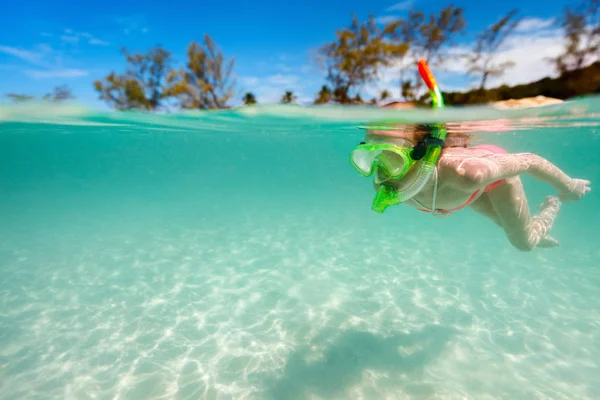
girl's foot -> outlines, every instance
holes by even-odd
[[[550,248],[557,247],[560,245],[558,241],[552,237],[548,235],[547,236],[541,239],[537,247],[542,248]]]

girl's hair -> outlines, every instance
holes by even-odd
[[[446,125],[444,128],[447,130],[444,147],[442,148],[446,148],[457,147],[466,148],[471,146],[472,135],[460,132],[453,130],[451,126]],[[432,133],[432,130],[436,128],[431,125],[419,125],[418,128],[413,131],[413,137],[417,142],[421,140],[428,134]]]
[[[436,128],[432,125],[424,124],[398,125],[392,130],[378,131],[369,131],[367,135],[376,136],[401,137],[409,138],[416,143],[415,144],[425,138],[426,135],[431,134],[433,129]],[[465,148],[470,147],[472,144],[473,134],[465,133],[458,131],[457,126],[453,126],[453,124],[445,124],[445,128],[447,131],[444,148],[458,147]]]

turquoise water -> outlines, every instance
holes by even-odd
[[[550,107],[518,111],[499,111],[486,108],[410,112],[352,108],[263,107],[222,112],[163,115],[96,113],[72,107],[0,108],[0,399],[599,399],[597,380],[600,356],[599,199],[595,187],[600,178],[599,98]],[[363,137],[357,125],[386,118],[415,122],[450,121],[449,129],[476,132],[484,142],[499,144],[512,152],[529,151],[547,158],[572,176],[592,180],[592,191],[578,203],[564,205],[552,231],[562,246],[525,253],[513,249],[499,228],[468,209],[442,220],[404,206],[391,209],[383,216],[371,211],[372,184],[352,170],[347,154]],[[553,188],[524,176],[532,211]]]

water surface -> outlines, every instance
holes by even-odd
[[[600,179],[598,115],[600,100],[593,98],[556,106],[516,111],[500,111],[487,108],[405,111],[331,107],[261,107],[221,112],[159,115],[132,113],[97,113],[73,107],[5,107],[0,109],[0,395],[2,399],[595,399],[600,397],[596,381],[600,354],[600,284],[598,235],[600,202],[594,189],[579,203],[564,205],[552,231],[562,246],[523,254],[511,247],[501,230],[469,209],[442,220],[406,207],[393,207],[382,216],[371,211],[372,184],[353,170],[347,155],[365,134],[356,126],[386,120],[414,123],[448,121],[448,129],[472,132],[484,142],[498,144],[513,152],[534,152],[552,161],[569,175],[592,180],[592,189]],[[553,188],[524,176],[532,213]]]

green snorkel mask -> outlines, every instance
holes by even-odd
[[[351,153],[350,161],[360,174],[366,177],[371,176],[378,169],[382,170],[386,175],[393,179],[399,179],[403,177],[414,164],[416,161],[412,156],[412,149],[385,143],[377,144],[368,144],[361,142]]]
[[[405,147],[387,143],[375,143],[367,144],[363,141],[351,152],[350,161],[360,174],[366,177],[371,176],[378,169],[382,171],[391,179],[400,179],[404,177],[413,166],[416,163],[424,158],[430,146],[443,146],[444,141],[431,135],[427,135],[426,137],[415,145],[409,144]]]
[[[421,191],[432,175],[441,153],[446,135],[446,131],[442,124],[434,124],[429,135],[413,147],[404,147],[387,144],[368,144],[362,143],[351,152],[351,164],[364,176],[369,176],[374,173],[376,169],[380,169],[392,179],[399,179],[404,177],[413,167],[417,169],[415,173],[403,180],[399,186],[393,186],[381,184],[373,200],[372,209],[377,212],[383,213],[387,207],[405,202]],[[440,108],[444,106],[443,98],[435,80],[424,60],[420,60],[418,65],[419,73],[429,88],[433,108]]]

